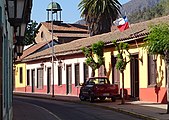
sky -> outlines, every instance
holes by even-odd
[[[55,2],[56,2],[61,5],[62,11],[62,21],[65,23],[74,23],[79,20],[83,18],[80,17],[80,10],[78,10],[78,4],[79,4],[81,0],[53,0],[54,3]],[[47,19],[47,13],[46,11],[47,7],[52,1],[52,0],[37,0],[33,0],[33,4],[31,14],[31,20],[35,21],[39,23],[41,22],[45,22]],[[130,0],[119,0],[120,3],[123,4],[129,1]]]

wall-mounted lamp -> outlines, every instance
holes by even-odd
[[[65,71],[65,62],[64,64],[63,60],[59,59],[58,62],[58,66],[64,68]]]
[[[143,56],[139,57],[141,58],[138,58],[138,59],[143,65]]]
[[[58,61],[58,66],[62,66],[62,60],[60,58]]]
[[[13,69],[15,72],[16,69],[16,65],[13,65]]]
[[[24,15],[23,12],[24,14],[24,9],[25,5],[26,1],[25,3],[26,0],[7,0],[7,5],[8,11],[9,21],[12,26],[18,26],[21,22],[22,24]]]
[[[157,60],[158,55],[157,54],[153,54],[152,58],[153,56],[153,61],[156,62]]]
[[[18,71],[18,67],[15,67],[15,75],[17,75]]]
[[[23,23],[21,25],[14,29],[16,29],[15,33],[16,31],[16,39],[15,37],[16,41],[15,45],[16,49],[16,52],[19,57],[22,56],[24,47],[24,42],[23,44],[26,29],[26,25],[27,24]]]
[[[42,61],[40,65],[41,67],[42,69],[44,67],[44,63]]]

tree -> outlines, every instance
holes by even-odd
[[[116,40],[115,40],[113,41],[112,42],[114,46],[115,44],[116,49],[118,52],[117,56],[116,69],[118,69],[122,75],[122,90],[121,97],[122,99],[121,104],[124,104],[125,103],[124,96],[124,71],[126,67],[127,63],[128,63],[130,62],[132,58],[131,57],[131,53],[129,51],[129,47],[128,43],[120,42],[118,44]],[[127,61],[127,57],[129,58]],[[127,52],[128,54],[125,53]]]
[[[147,48],[148,53],[157,55],[161,55],[165,62],[165,63],[167,70],[167,114],[169,114],[169,25],[164,23],[161,23],[161,24],[150,26],[150,30],[148,35],[145,39],[145,41],[144,46],[146,50]]]
[[[36,28],[36,27],[38,23],[35,22],[37,21],[30,21],[32,22],[28,23],[25,35],[24,44],[25,45],[29,45],[35,43],[36,45],[35,39],[36,35],[38,32]]]
[[[81,11],[81,17],[85,18],[85,19],[87,23],[89,28],[89,32],[91,36],[97,35],[99,34],[106,33],[111,31],[112,22],[118,17],[120,13],[120,9],[121,5],[118,1],[119,0],[82,0],[79,4],[78,6]]]
[[[105,65],[103,54],[104,42],[100,41],[97,41],[99,42],[93,44],[92,46],[88,48],[86,47],[82,48],[82,50],[84,54],[87,59],[86,60],[86,64],[91,67],[92,70],[91,77],[94,77],[95,75],[95,70],[99,68],[100,68],[101,64],[102,65],[106,66]],[[96,60],[94,58],[94,54],[96,55],[97,61],[96,63]]]

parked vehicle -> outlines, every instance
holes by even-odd
[[[116,101],[116,97],[118,94],[118,85],[114,84],[110,84],[110,82],[108,78],[106,77],[92,77],[90,78],[86,81],[86,82],[81,85],[80,94],[79,92],[79,97],[81,101],[86,101],[84,100],[89,99],[91,103],[92,102],[96,99],[99,98],[101,100],[105,100],[107,98],[112,98],[110,99],[114,102]]]

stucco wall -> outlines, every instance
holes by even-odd
[[[22,63],[21,64],[17,64],[16,66],[15,73],[15,88],[20,87],[25,87],[26,85],[26,64]],[[20,83],[20,69],[22,66],[22,71],[23,75],[22,78],[23,76],[23,81],[24,82]]]

